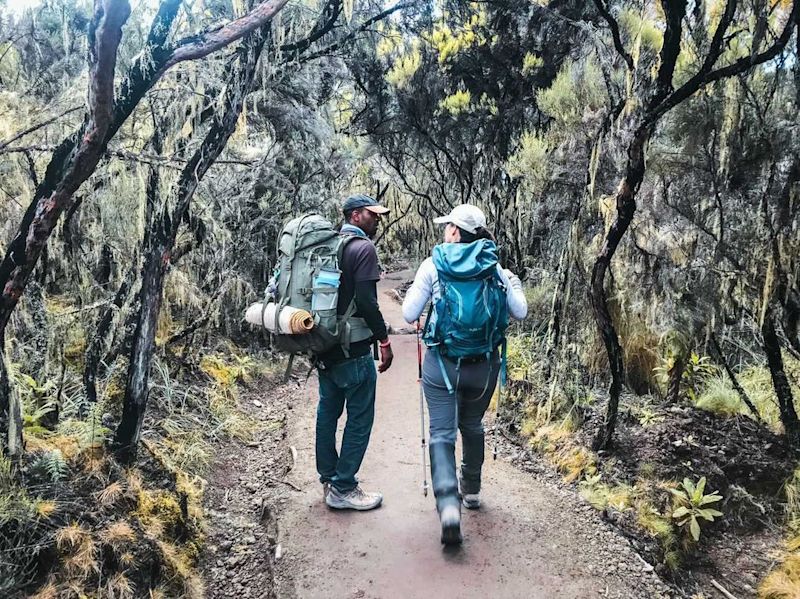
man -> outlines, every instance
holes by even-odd
[[[342,207],[345,221],[340,233],[355,236],[345,247],[340,264],[342,273],[337,310],[343,316],[354,299],[355,317],[362,317],[373,334],[371,338],[351,343],[348,349],[337,347],[318,357],[319,373],[319,399],[316,428],[316,465],[323,487],[323,495],[328,506],[335,509],[371,510],[380,506],[383,498],[380,493],[363,491],[359,486],[356,477],[368,445],[374,418],[377,373],[371,354],[371,346],[377,339],[380,349],[379,372],[384,372],[391,366],[393,355],[385,323],[378,304],[376,283],[381,278],[376,249],[371,240],[375,236],[382,216],[390,211],[368,196],[359,194],[348,197]],[[337,421],[347,407],[347,419],[339,454],[336,448]]]

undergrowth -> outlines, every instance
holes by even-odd
[[[788,533],[781,551],[776,555],[777,563],[774,569],[769,572],[758,589],[759,599],[794,599],[800,596],[800,468],[798,468],[784,486],[786,505],[787,527]]]
[[[654,466],[645,464],[630,479],[620,480],[613,458],[601,458],[582,441],[581,431],[583,415],[596,403],[592,393],[585,388],[577,371],[557,373],[557,383],[547,383],[539,371],[536,341],[530,337],[518,336],[510,342],[509,365],[510,389],[520,389],[520,393],[509,397],[508,404],[521,414],[520,435],[529,445],[549,460],[568,483],[576,483],[581,496],[598,511],[619,511],[625,521],[638,528],[658,546],[661,562],[669,572],[677,572],[702,541],[702,530],[720,515],[715,509],[721,497],[706,489],[703,478],[683,481],[659,479]],[[643,428],[662,422],[667,414],[655,400],[638,402],[624,406]],[[699,389],[708,390],[706,378],[697,374],[691,383]],[[638,339],[643,343],[652,341],[652,337],[641,335]],[[652,347],[647,356],[657,355],[657,348]],[[658,374],[653,373],[653,385],[658,382]],[[650,384],[643,376],[643,389]],[[649,358],[638,366],[653,363]]]
[[[239,409],[239,387],[267,374],[227,345],[219,354],[209,354],[200,359],[196,370],[181,371],[163,360],[155,359],[148,411],[136,467],[122,468],[107,449],[107,442],[122,392],[119,372],[110,372],[102,384],[102,399],[81,419],[82,388],[78,375],[67,373],[60,385],[38,383],[14,365],[10,371],[22,393],[26,452],[19,464],[0,458],[0,585],[0,596],[11,597],[26,595],[40,599],[60,597],[202,597],[205,589],[195,567],[204,541],[202,502],[206,473],[212,461],[211,443],[222,438],[251,439],[257,425]]]

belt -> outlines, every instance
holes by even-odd
[[[473,364],[482,363],[487,361],[487,357],[485,354],[473,356],[467,356],[460,358],[454,358],[442,353],[442,356],[450,362],[456,364],[460,363],[463,364]]]

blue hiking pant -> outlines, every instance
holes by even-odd
[[[460,367],[433,351],[427,351],[423,367],[423,387],[428,407],[430,423],[430,452],[433,488],[439,510],[448,502],[458,501],[458,484],[456,476],[455,447],[458,430],[462,437],[461,492],[465,494],[479,493],[481,485],[481,472],[484,459],[484,430],[482,420],[495,388],[500,368],[500,362],[497,352],[488,360],[475,363],[462,363]],[[443,366],[454,393],[449,392],[442,370]]]
[[[316,425],[316,464],[321,483],[329,483],[341,492],[348,492],[357,486],[356,474],[360,467],[368,445],[374,418],[377,373],[371,354],[360,357],[352,358],[329,366],[319,365],[319,400]],[[347,416],[340,452],[336,449],[336,433],[338,421],[346,406]]]

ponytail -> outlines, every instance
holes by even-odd
[[[475,233],[470,232],[458,227],[460,235],[460,243],[471,243],[480,239],[486,239],[492,241],[496,241],[491,232],[486,227],[479,227]]]

